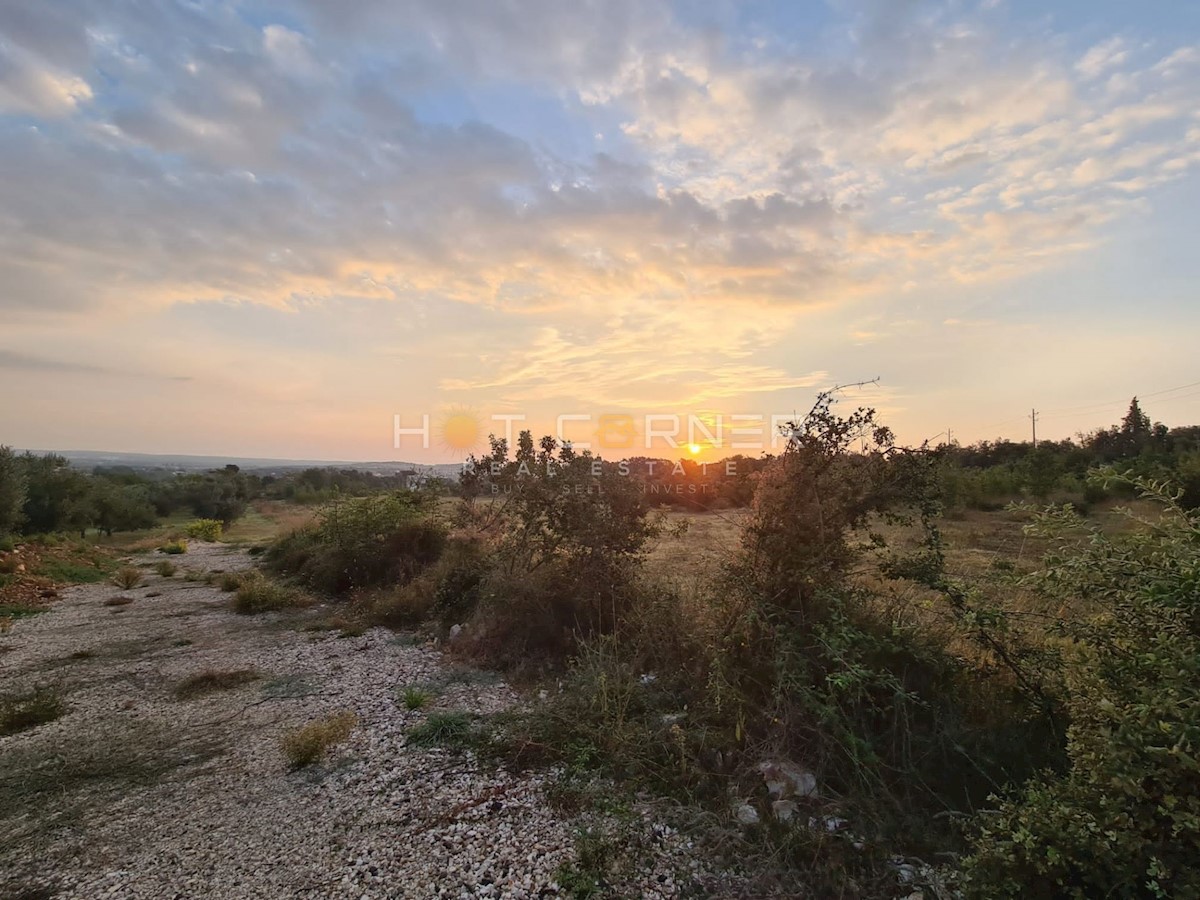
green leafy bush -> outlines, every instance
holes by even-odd
[[[178,555],[186,553],[188,548],[186,541],[180,539],[171,541],[159,547],[159,552],[170,555]]]
[[[189,538],[210,542],[216,542],[221,539],[223,532],[223,522],[218,519],[208,519],[202,518],[193,521],[186,526],[186,532]]]
[[[1065,774],[1043,773],[981,823],[974,854],[965,863],[969,895],[983,897],[1200,897],[1200,680],[1200,517],[1185,510],[1165,485],[1142,479],[1119,479],[1162,507],[1162,519],[1115,539],[1089,527],[1069,508],[1046,511],[1031,528],[1064,544],[1036,580],[1053,597],[1074,597],[1090,605],[1092,615],[1058,623],[1054,630],[1068,647],[1065,659],[1066,707],[1070,717]]]
[[[438,559],[446,542],[446,529],[430,516],[419,496],[407,492],[341,501],[326,507],[315,524],[283,536],[264,554],[269,568],[298,578],[311,587],[329,594],[343,594],[353,590],[406,583]]]

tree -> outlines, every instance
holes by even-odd
[[[0,537],[15,531],[21,519],[26,493],[26,479],[19,459],[9,447],[0,445]]]
[[[90,493],[91,483],[87,476],[71,468],[65,458],[51,453],[40,457],[27,452],[20,459],[27,485],[24,507],[24,531],[34,533],[48,533],[75,526],[69,521],[72,508]]]
[[[1121,429],[1122,433],[1140,441],[1150,436],[1151,432],[1151,423],[1149,418],[1140,408],[1137,398],[1133,396],[1127,413],[1122,422]]]

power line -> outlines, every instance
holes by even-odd
[[[1054,409],[1045,412],[1052,414],[1107,408],[1117,405],[1122,405],[1128,401],[1122,400],[1116,400],[1107,402],[1073,407]],[[1200,381],[1190,383],[1150,393],[1135,395],[1141,399],[1151,398],[1189,388],[1200,386]]]

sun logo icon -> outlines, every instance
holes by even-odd
[[[442,447],[457,454],[467,454],[482,446],[485,431],[480,416],[476,411],[466,407],[452,407],[443,413],[435,428],[439,443]]]

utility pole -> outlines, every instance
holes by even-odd
[[[1030,417],[1032,424],[1032,441],[1033,449],[1036,449],[1037,445],[1036,426],[1038,414],[1036,409],[1031,409],[1031,413]]]
[[[946,442],[947,446],[952,445],[952,433],[950,428],[948,427],[946,431]]]

